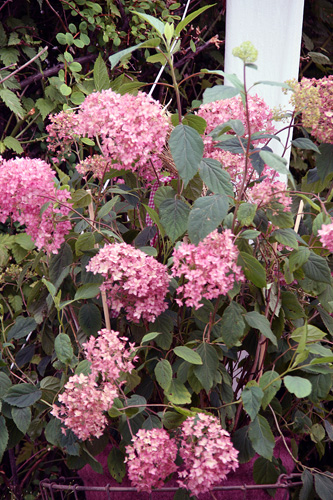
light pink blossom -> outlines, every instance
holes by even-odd
[[[322,244],[326,249],[333,253],[333,218],[331,224],[326,224],[322,225],[321,229],[318,230],[319,237]]]
[[[192,494],[197,495],[209,492],[213,487],[218,485],[221,481],[226,479],[228,472],[237,470],[238,464],[238,451],[234,448],[230,439],[229,433],[222,428],[217,418],[203,413],[199,413],[194,417],[188,417],[181,426],[180,433],[180,455],[184,462],[178,474],[179,478],[179,486],[191,491]]]
[[[127,456],[125,460],[128,468],[128,476],[136,490],[150,493],[152,489],[162,487],[166,478],[177,470],[175,462],[177,455],[177,445],[175,440],[170,437],[166,430],[154,428],[150,430],[140,429],[132,440],[132,444],[126,447]]]
[[[57,189],[54,183],[55,173],[47,163],[39,159],[19,158],[5,160],[0,156],[0,183],[1,187],[0,208],[0,222],[4,223],[8,217],[26,226],[26,231],[35,242],[38,249],[44,248],[48,252],[57,253],[64,240],[64,236],[71,230],[71,224],[69,220],[59,220],[69,214],[70,206],[64,202],[70,198],[70,193],[66,190]],[[57,206],[53,205],[58,201],[66,204]]]
[[[170,280],[165,266],[152,257],[126,243],[105,245],[90,261],[87,267],[88,271],[100,274],[106,279],[99,289],[106,291],[107,299],[112,310],[119,313],[123,307],[128,320],[137,323],[141,319],[152,322],[168,307],[164,300],[167,293]]]
[[[83,344],[85,358],[90,362],[90,375],[72,375],[64,387],[64,391],[58,398],[60,406],[54,404],[51,413],[60,420],[77,435],[79,439],[85,440],[91,437],[101,437],[107,422],[105,412],[111,409],[115,398],[119,396],[119,389],[126,381],[120,380],[121,374],[130,373],[134,367],[133,362],[136,361],[134,343],[126,347],[127,338],[119,336],[119,332],[102,329],[98,334],[97,338],[91,336],[88,342]]]
[[[182,242],[173,252],[173,260],[172,275],[177,276],[186,281],[177,288],[178,297],[177,301],[181,306],[183,302],[188,306],[198,309],[203,305],[201,302],[202,298],[213,299],[225,294],[233,288],[235,281],[239,281],[243,280],[243,275],[241,269],[236,263],[238,255],[238,250],[233,242],[233,235],[228,229],[219,234],[216,229],[197,245]]]

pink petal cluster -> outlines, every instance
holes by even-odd
[[[126,347],[127,337],[118,337],[118,332],[102,329],[99,333],[98,337],[91,336],[88,342],[83,344],[86,359],[91,362],[91,373],[96,377],[101,374],[103,382],[118,380],[121,373],[130,373],[134,368],[133,361],[137,360],[134,356],[135,351],[134,344],[129,344],[129,348]]]
[[[314,78],[310,79],[302,78],[301,82],[294,84],[294,93],[291,98],[291,101],[294,106],[296,111],[302,114],[302,122],[304,126],[311,129],[311,134],[320,141],[327,143],[333,143],[333,74],[318,80]]]
[[[107,422],[104,412],[108,411],[112,406],[115,398],[119,396],[119,387],[124,384],[125,380],[119,380],[121,373],[130,373],[134,367],[132,362],[136,360],[134,345],[130,344],[126,349],[127,338],[118,338],[119,332],[102,329],[97,338],[91,337],[88,342],[83,345],[85,357],[91,362],[89,375],[80,374],[71,376],[64,387],[64,391],[58,398],[61,404],[60,406],[54,405],[51,413],[60,420],[77,435],[79,439],[85,440],[91,437],[101,437]]]
[[[229,173],[234,182],[238,181],[244,170],[244,156],[219,149],[214,146],[221,140],[214,140],[208,134],[213,131],[216,127],[232,119],[239,120],[243,123],[245,130],[244,138],[248,135],[248,128],[244,105],[239,95],[232,98],[201,105],[197,114],[206,120],[207,126],[203,140],[205,145],[204,156],[216,159],[221,162],[223,166]],[[274,133],[275,129],[272,123],[273,115],[272,111],[265,102],[265,101],[256,95],[252,96],[248,96],[248,101],[250,120],[250,126],[251,134],[262,131],[270,133]]]
[[[182,479],[178,480],[179,486],[191,491],[192,494],[197,495],[209,492],[213,487],[218,485],[221,481],[226,479],[228,472],[237,470],[238,464],[238,451],[234,448],[230,439],[229,433],[222,428],[217,418],[203,413],[199,413],[194,417],[190,417],[182,424],[181,429],[180,455],[184,462],[182,466],[182,470],[178,472],[178,476]]]
[[[111,384],[106,384],[101,388],[99,388],[94,375],[85,375],[81,373],[80,375],[73,375],[69,380],[64,387],[64,392],[58,396],[58,400],[62,403],[61,406],[53,405],[52,414],[63,422],[65,426],[73,431],[79,439],[85,440],[91,437],[100,437],[103,433],[104,429],[107,424],[107,420],[104,413],[111,408],[114,400],[118,395],[118,390],[116,386]]]
[[[328,250],[333,253],[333,220],[332,218],[332,223],[328,224],[322,226],[320,230],[318,230],[318,233],[320,237],[320,240],[323,246],[324,247]]]
[[[243,275],[241,269],[236,263],[238,256],[238,250],[232,241],[234,237],[231,231],[228,229],[219,234],[216,230],[211,233],[202,241],[197,246],[183,242],[178,248],[174,249],[172,275],[184,278],[186,282],[177,289],[178,296],[183,300],[176,299],[180,306],[183,302],[188,306],[199,309],[203,304],[199,302],[204,298],[209,299],[213,299],[225,294],[233,288],[235,281],[239,281],[243,280]]]
[[[166,430],[154,428],[150,430],[140,429],[132,440],[132,444],[126,447],[127,456],[126,460],[128,468],[128,476],[136,490],[150,493],[152,489],[162,487],[166,478],[178,469],[175,463],[177,455],[177,445],[175,440],[170,438]]]
[[[273,182],[269,177],[258,183],[257,183],[246,193],[249,195],[249,199],[257,204],[259,208],[263,206],[268,205],[273,201],[277,202],[283,205],[283,211],[289,211],[292,203],[292,200],[287,191],[285,183],[277,180]],[[264,168],[263,175],[265,175],[267,167]]]
[[[128,320],[138,323],[141,318],[152,323],[168,307],[164,300],[167,293],[170,280],[165,266],[152,257],[126,243],[105,245],[90,261],[86,269],[96,274],[100,274],[106,279],[99,289],[106,291],[108,302],[112,310],[118,313],[124,308]]]
[[[86,97],[85,101],[81,104],[76,114],[61,113],[52,118],[52,123],[47,129],[50,135],[49,141],[51,150],[59,147],[62,152],[76,136],[92,138],[98,137],[102,152],[106,160],[111,163],[112,168],[119,170],[123,169],[135,172],[141,177],[148,181],[156,179],[156,175],[163,166],[158,156],[162,151],[171,125],[159,102],[141,91],[136,96],[129,94],[122,95],[110,90],[104,90],[100,92],[95,92]],[[98,165],[99,172],[96,176],[100,176],[100,169]],[[66,132],[66,122],[69,127]],[[91,167],[96,166],[93,161]]]
[[[70,207],[65,205],[53,206],[56,201],[65,203],[71,194],[65,190],[56,189],[54,182],[56,174],[47,163],[39,159],[19,158],[5,160],[0,156],[0,183],[1,187],[0,208],[0,222],[4,223],[8,217],[26,226],[26,231],[35,242],[38,249],[44,248],[48,252],[57,253],[64,240],[64,236],[71,230],[71,224],[69,220],[59,220],[64,216],[68,215]]]

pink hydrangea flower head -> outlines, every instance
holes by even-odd
[[[83,344],[85,357],[91,364],[91,373],[96,377],[100,374],[104,382],[110,381],[113,383],[119,379],[121,373],[130,373],[134,368],[133,362],[136,361],[134,344],[130,344],[127,349],[126,344],[127,338],[118,336],[119,332],[103,329],[98,332],[98,337],[91,336],[88,342]]]
[[[106,172],[112,168],[112,164],[110,159],[100,155],[94,155],[88,157],[75,166],[79,173],[86,177],[89,171],[92,173],[93,177],[102,180]]]
[[[233,181],[237,182],[241,176],[244,170],[244,156],[228,152],[215,147],[220,140],[214,140],[208,134],[214,130],[217,126],[222,124],[231,119],[235,119],[242,121],[245,131],[244,137],[248,136],[248,128],[244,106],[240,96],[236,96],[232,98],[201,105],[197,114],[206,120],[207,126],[203,140],[205,145],[204,152],[204,156],[218,160],[229,173]],[[265,101],[256,95],[252,96],[248,96],[248,101],[250,120],[250,126],[251,134],[262,131],[274,133],[275,129],[272,122],[273,116],[272,110],[268,106]]]
[[[128,320],[138,323],[141,319],[152,322],[168,307],[164,300],[167,293],[170,279],[165,266],[152,257],[126,243],[115,243],[103,247],[96,256],[91,259],[86,269],[96,274],[100,274],[106,279],[99,289],[106,291],[108,302],[112,310],[118,313],[124,308]]]
[[[248,200],[257,204],[259,209],[260,208],[265,206],[269,206],[273,202],[277,202],[284,206],[283,211],[287,212],[290,211],[292,200],[288,193],[287,188],[285,183],[278,180],[272,180],[273,174],[274,176],[272,169],[266,166],[263,171],[262,176],[269,175],[260,182],[254,184],[254,186],[247,190]]]
[[[118,390],[115,385],[109,384],[99,388],[95,379],[95,375],[85,375],[81,373],[80,375],[74,375],[70,377],[64,388],[64,392],[58,396],[58,400],[62,403],[60,406],[54,405],[51,413],[73,431],[79,439],[85,440],[91,437],[100,437],[103,433],[105,427],[107,423],[104,413],[111,408],[114,400],[118,395]]]
[[[175,440],[170,437],[166,430],[154,428],[150,430],[140,429],[132,440],[132,444],[126,447],[127,456],[125,460],[127,462],[128,474],[133,486],[139,491],[151,493],[152,489],[162,487],[166,478],[177,470],[175,462],[177,455],[177,445]]]
[[[54,182],[55,173],[47,163],[39,159],[19,158],[5,160],[0,156],[0,181],[1,187],[0,210],[0,222],[4,223],[8,216],[26,227],[26,231],[35,242],[38,249],[44,248],[48,252],[57,253],[64,240],[64,236],[71,230],[71,224],[69,220],[58,220],[70,213],[70,207],[65,203],[70,197],[70,193],[66,190],[56,189]],[[58,206],[53,206],[56,201],[63,202]]]
[[[225,294],[233,288],[235,281],[242,281],[244,278],[241,269],[236,263],[238,256],[238,250],[233,242],[233,235],[228,229],[219,234],[216,229],[197,245],[186,243],[181,243],[178,248],[174,249],[173,256],[173,260],[172,275],[184,278],[186,283],[179,286],[177,290],[178,297],[177,302],[182,306],[182,301],[189,307],[199,308],[203,305],[201,302],[202,298],[213,299]]]
[[[112,168],[120,170],[124,169],[134,171],[141,177],[148,181],[156,179],[156,173],[163,167],[158,155],[162,152],[170,126],[169,121],[160,104],[147,94],[139,91],[136,96],[129,94],[120,95],[111,90],[103,90],[89,95],[81,105],[77,117],[78,123],[74,130],[78,135],[90,138],[99,137],[103,154],[105,158],[112,162]]]
[[[319,238],[323,246],[324,247],[332,253],[333,253],[333,218],[331,224],[326,224],[321,227],[322,228],[318,230]]]
[[[203,413],[199,413],[194,417],[190,417],[186,419],[181,426],[180,441],[180,455],[184,462],[178,474],[179,478],[179,486],[191,491],[192,494],[197,495],[208,492],[226,478],[228,473],[237,469],[238,465],[238,451],[234,448],[230,439],[229,433],[222,428],[217,418]]]

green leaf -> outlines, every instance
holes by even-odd
[[[159,63],[162,65],[166,63],[166,59],[167,60],[165,55],[161,53],[158,53],[148,57],[146,60],[148,62],[153,64],[158,63]]]
[[[65,96],[69,96],[72,92],[72,88],[67,85],[63,83],[59,88],[60,93]]]
[[[315,155],[316,159],[316,163],[318,175],[321,181],[325,180],[327,176],[333,172],[333,144],[321,144],[319,147],[320,154]]]
[[[181,200],[176,198],[170,198],[163,201],[159,207],[160,221],[164,228],[167,234],[171,240],[173,242],[180,237],[185,233],[187,229],[188,219],[190,213],[190,209],[188,205]]]
[[[95,142],[91,139],[89,138],[83,137],[80,139],[83,144],[90,146],[95,146]],[[80,197],[84,196],[86,193],[87,192],[83,193],[82,194],[82,190],[81,189],[80,196]]]
[[[79,320],[79,324],[83,331],[87,335],[96,335],[98,331],[102,329],[102,322],[101,313],[98,307],[94,304],[90,303],[87,303],[82,305],[79,311],[78,320]]]
[[[261,84],[272,86],[275,86],[285,88],[290,90],[291,88],[288,84],[284,82],[280,82],[270,81],[262,80],[264,81],[259,81],[254,83],[253,86]]]
[[[287,292],[281,292],[282,305],[285,315],[286,319],[292,319],[290,320],[299,319],[305,317],[305,313],[301,305],[297,299],[297,297],[294,293],[285,291]]]
[[[15,323],[9,330],[7,334],[7,340],[9,341],[13,339],[20,339],[25,337],[35,329],[37,325],[36,321],[32,318],[28,317],[18,316],[16,319]]]
[[[91,233],[83,233],[82,235],[81,233],[75,243],[75,252],[77,256],[79,256],[83,255],[83,251],[90,250],[94,248],[95,240],[94,235]]]
[[[158,362],[155,367],[154,371],[156,378],[156,379],[159,384],[164,390],[168,390],[172,380],[172,368],[168,360],[163,359]]]
[[[198,132],[189,126],[180,124],[175,127],[170,135],[169,144],[170,150],[176,167],[186,187],[188,183],[194,176],[197,172],[202,159],[204,146],[202,139]]]
[[[142,19],[147,22],[157,31],[161,38],[164,33],[165,27],[165,23],[154,17],[153,16],[136,11],[131,11],[135,14]]]
[[[270,327],[270,323],[266,317],[256,311],[251,311],[246,314],[245,317],[246,322],[253,328],[258,329],[261,333],[263,335],[271,341],[273,345],[277,346],[277,339]]]
[[[284,384],[290,393],[295,394],[297,398],[302,398],[307,396],[310,395],[312,388],[311,382],[308,380],[304,378],[295,376],[290,376],[288,375],[284,377]]]
[[[63,243],[57,254],[53,254],[50,260],[49,267],[49,271],[50,279],[53,284],[57,283],[62,273],[66,267],[71,265],[73,261],[73,253],[68,243]],[[57,285],[60,286],[60,284]]]
[[[152,48],[157,47],[160,43],[160,38],[154,38],[136,45],[123,50],[116,53],[110,56],[109,59],[111,65],[111,69],[115,69],[113,68],[118,64],[121,59],[130,54],[134,51],[140,48]]]
[[[149,342],[157,337],[163,333],[160,332],[152,332],[145,335],[144,336],[141,341],[141,345],[143,345],[145,343]]]
[[[269,151],[261,150],[259,154],[262,159],[265,163],[276,171],[281,174],[288,175],[288,170],[286,166],[287,165],[287,161],[283,158],[276,154]]]
[[[0,372],[0,400],[5,395],[12,384],[10,379],[4,372]]]
[[[327,476],[322,474],[316,473],[314,476],[315,491],[319,496],[321,500],[332,500],[333,482],[333,477],[331,474],[331,478],[327,477]]]
[[[157,190],[154,196],[154,203],[156,208],[159,209],[160,204],[167,199],[171,199],[175,198],[177,194],[175,190],[170,186],[160,186]]]
[[[83,208],[87,206],[91,203],[91,195],[88,193],[83,189],[79,189],[73,193],[71,197],[71,200],[69,200],[69,203],[73,203],[73,208]]]
[[[299,499],[300,500],[309,500],[311,492],[312,492],[313,488],[313,475],[308,470],[304,470],[301,477],[303,484],[300,492]]]
[[[264,395],[264,393],[260,387],[254,382],[249,382],[245,387],[241,395],[241,397],[245,411],[247,412],[253,422],[256,417],[260,409],[262,400]]]
[[[110,81],[108,73],[107,67],[100,53],[94,64],[93,74],[94,82],[95,87],[97,92],[98,91],[105,90],[110,88]]]
[[[188,233],[191,240],[194,244],[198,244],[202,240],[215,229],[221,223],[228,213],[229,204],[228,199],[225,195],[219,194],[215,195],[198,198],[194,203],[189,216],[188,227]]]
[[[233,197],[234,194],[230,176],[228,172],[222,168],[221,163],[214,159],[208,158],[203,158],[199,166],[199,174],[202,180],[213,193],[218,194],[225,195]]]
[[[298,246],[297,235],[294,230],[290,228],[285,228],[287,229],[279,229],[275,230],[272,234],[272,238],[283,245],[288,246],[294,249],[298,249]]]
[[[181,21],[180,21],[176,27],[175,31],[175,35],[178,36],[183,29],[197,17],[203,13],[203,12],[212,7],[213,6],[209,5],[201,8],[191,13],[187,16]]]
[[[316,152],[320,154],[320,151],[316,145],[310,139],[306,138],[299,138],[292,141],[292,146],[296,147],[297,148],[307,150],[311,150]]]
[[[104,205],[101,208],[98,212],[97,215],[97,219],[101,219],[107,215],[109,214],[109,213],[117,202],[118,202],[120,198],[119,195],[116,195],[115,197],[110,200]]]
[[[252,444],[249,438],[248,434],[249,426],[247,425],[236,430],[233,434],[231,438],[234,446],[239,452],[238,459],[239,463],[248,463],[255,454],[255,450],[253,449]]]
[[[20,408],[16,407],[12,407],[12,412],[11,412],[13,420],[18,429],[24,434],[27,432],[31,422],[31,411],[30,407]]]
[[[272,462],[260,456],[255,462],[253,466],[253,477],[256,484],[274,484],[277,480],[279,476],[278,470]]]
[[[221,100],[225,99],[229,99],[239,94],[240,90],[234,87],[227,86],[223,85],[216,85],[215,87],[209,88],[206,89],[203,94],[203,104],[207,104],[212,102]]]
[[[199,354],[192,349],[189,348],[185,346],[178,346],[174,348],[174,350],[175,354],[189,363],[196,365],[202,365],[203,363],[201,358]]]
[[[55,341],[54,346],[56,354],[59,360],[63,363],[67,365],[71,362],[72,359],[74,354],[70,338],[67,334],[61,333],[60,334],[59,333],[55,339]]]
[[[165,390],[165,395],[170,402],[177,405],[190,404],[191,402],[191,395],[185,386],[185,385],[176,379],[173,379],[170,384],[167,390]]]
[[[0,97],[6,106],[17,116],[22,119],[25,113],[21,103],[19,99],[15,93],[8,89],[2,88],[4,89],[0,89]]]
[[[200,197],[201,197],[203,188],[203,183],[201,178],[200,177],[199,173],[197,173],[189,182],[186,188],[183,189],[182,195],[185,199],[189,200],[194,201]],[[172,183],[176,189],[176,185],[177,181],[175,178],[172,182]]]
[[[302,268],[306,276],[312,280],[330,284],[331,282],[331,272],[326,259],[318,255],[311,251],[307,263],[303,264]]]
[[[100,285],[97,283],[87,283],[78,288],[78,289],[75,294],[74,300],[80,300],[94,298],[99,294],[100,294]]]
[[[215,377],[219,362],[217,354],[213,346],[205,342],[201,343],[196,351],[200,357],[202,361],[202,365],[198,365],[194,366],[194,373],[197,378],[208,394],[215,381]]]
[[[257,206],[258,205],[245,202],[240,205],[237,213],[237,217],[239,221],[242,225],[248,226],[248,225],[252,224],[254,218],[256,213],[257,207]]]
[[[274,371],[264,372],[259,381],[259,387],[263,390],[264,394],[262,401],[262,406],[265,411],[268,405],[281,387],[281,381],[280,377],[278,373]]]
[[[296,342],[299,343],[305,334],[308,342],[313,342],[322,340],[327,334],[316,327],[312,325],[304,325],[304,326],[297,328],[293,331],[291,335],[291,339]]]
[[[14,152],[18,154],[22,154],[24,151],[22,147],[20,142],[15,138],[10,136],[6,136],[8,137],[5,137],[3,142],[5,146],[9,149],[13,150]]]
[[[7,430],[5,418],[2,416],[0,416],[0,463],[2,463],[2,459],[8,443],[9,437],[8,430]]]
[[[205,130],[207,126],[207,123],[205,119],[197,115],[191,114],[187,114],[183,119],[182,121],[183,125],[187,125],[193,128],[200,134],[204,134]]]
[[[108,456],[107,462],[109,471],[112,477],[121,485],[122,481],[126,474],[126,466],[124,462],[125,456],[121,450],[115,446],[113,446]]]
[[[245,323],[243,318],[243,314],[244,310],[239,304],[235,302],[231,302],[229,306],[225,310],[222,317],[221,324],[221,335],[224,342],[229,349],[237,345],[244,334],[245,327]]]
[[[291,273],[303,266],[306,263],[310,256],[310,250],[305,247],[301,247],[297,250],[295,250],[290,254],[289,259],[289,268]]]
[[[241,238],[246,239],[254,239],[260,235],[261,234],[260,231],[254,230],[244,230],[240,235]]]
[[[242,267],[244,273],[247,279],[249,279],[253,284],[259,288],[263,288],[267,286],[266,276],[266,272],[264,268],[258,261],[255,257],[245,252],[240,252],[238,259],[237,264]]]
[[[273,451],[275,446],[275,441],[269,424],[267,420],[261,415],[257,415],[257,417],[250,423],[249,428],[249,436],[253,447],[258,454],[266,459],[271,460],[273,455]]]
[[[276,212],[272,210],[267,210],[267,214],[272,223],[276,226],[283,229],[288,228],[290,228],[294,226],[294,221],[293,216],[291,212],[284,212],[282,211]]]
[[[2,399],[9,404],[20,408],[24,408],[32,405],[42,397],[42,393],[37,387],[32,384],[25,383],[23,384],[19,384],[10,387],[6,396]]]

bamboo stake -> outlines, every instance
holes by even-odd
[[[106,294],[105,290],[104,289],[101,293],[105,322],[107,330],[111,330],[111,326],[110,319],[109,311],[107,303]],[[94,210],[93,205],[92,198],[91,201],[88,207],[89,217],[91,221],[92,225],[93,228],[96,229],[95,218]],[[91,190],[89,188],[86,192],[92,196]],[[98,244],[95,244],[95,248],[98,248]]]

